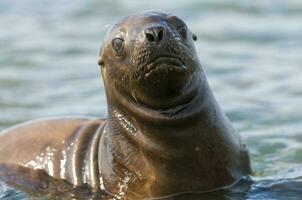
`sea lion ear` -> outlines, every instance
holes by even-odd
[[[197,41],[198,38],[197,37],[193,32],[192,35],[192,39],[195,41]]]
[[[103,47],[101,47],[99,56],[98,63],[99,66],[103,66],[104,64],[104,56]]]

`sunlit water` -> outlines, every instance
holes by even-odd
[[[196,44],[198,53],[212,88],[220,104],[248,145],[250,151],[254,173],[251,181],[245,180],[234,189],[226,193],[217,192],[204,199],[284,199],[297,200],[302,198],[302,46],[302,0],[256,0],[252,1],[210,0],[154,0],[150,1],[132,0],[90,0],[55,0],[51,1],[25,0],[0,0],[0,130],[20,122],[32,119],[51,116],[82,115],[106,117],[106,101],[97,63],[98,51],[107,26],[115,22],[122,17],[133,12],[149,9],[160,9],[177,15],[184,19],[199,39]],[[28,195],[0,183],[0,199],[26,199]]]

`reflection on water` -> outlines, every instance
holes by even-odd
[[[128,0],[121,1],[113,0],[71,1],[1,0],[0,6],[0,129],[25,120],[49,116],[84,115],[106,117],[106,103],[97,62],[99,46],[106,30],[106,25],[111,24],[127,14],[140,10],[153,9],[160,9],[177,15],[184,19],[198,37],[197,49],[212,88],[219,102],[245,140],[250,150],[254,172],[253,182],[248,181],[249,189],[232,190],[226,193],[217,192],[210,197],[203,197],[209,199],[299,199],[302,195],[302,87],[301,71],[302,63],[302,2],[298,0],[260,0],[250,1],[220,0],[191,0],[167,1],[157,0],[150,1]],[[0,183],[0,199],[24,199],[26,195]],[[196,197],[192,196],[185,199]]]

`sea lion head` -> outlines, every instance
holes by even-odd
[[[181,104],[185,104],[194,98],[197,94],[200,76],[200,65],[198,60],[193,42],[197,39],[187,26],[184,21],[175,16],[159,12],[150,11],[132,15],[125,18],[115,25],[108,33],[103,43],[100,54],[99,63],[102,67],[102,73],[108,98],[113,91],[128,97],[132,100],[146,106],[159,109],[163,109],[172,108]]]

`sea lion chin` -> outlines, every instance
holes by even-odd
[[[128,16],[114,26],[108,33],[104,40],[100,53],[99,61],[107,98],[108,116],[107,120],[93,119],[56,119],[36,121],[19,125],[5,131],[0,138],[0,178],[12,185],[28,191],[49,192],[56,192],[56,189],[44,189],[59,184],[58,180],[64,183],[65,188],[67,183],[76,188],[87,187],[95,193],[105,193],[111,198],[134,200],[135,199],[154,198],[193,192],[209,192],[230,185],[240,178],[251,173],[250,163],[248,151],[230,122],[217,103],[203,71],[193,43],[197,38],[180,18],[160,12],[150,11]],[[14,180],[17,173],[19,178]]]

